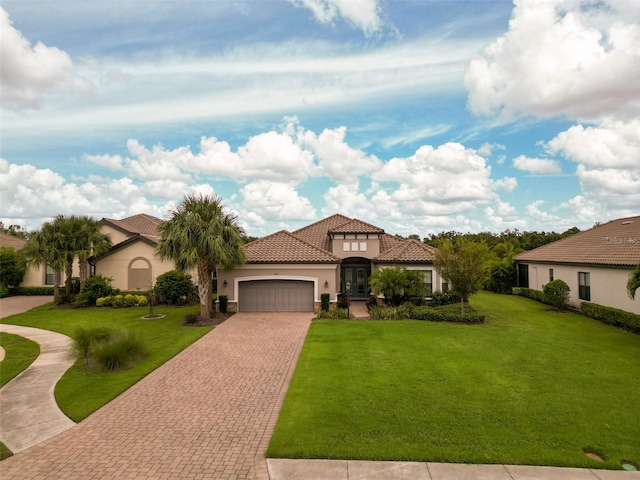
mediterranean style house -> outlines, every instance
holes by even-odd
[[[633,301],[627,294],[626,285],[630,274],[640,262],[640,216],[636,216],[614,220],[530,251],[519,254],[515,257],[517,266],[519,286],[542,290],[545,284],[554,279],[561,279],[569,285],[571,292],[569,303],[572,307],[579,308],[581,302],[585,301],[640,314],[640,293]]]
[[[330,302],[336,302],[339,293],[349,291],[350,299],[365,300],[370,296],[369,280],[373,270],[387,266],[399,266],[423,272],[427,292],[441,289],[442,280],[433,266],[435,249],[415,240],[405,240],[388,234],[381,228],[362,221],[337,214],[292,232],[280,231],[246,244],[248,262],[237,270],[218,270],[217,282],[218,294],[228,296],[229,308],[239,311],[313,311],[319,309],[321,293],[329,294]]]

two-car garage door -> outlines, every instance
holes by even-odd
[[[239,311],[244,312],[277,311],[287,312],[304,311],[312,312],[314,308],[314,283],[309,281],[289,280],[255,280],[239,282]]]

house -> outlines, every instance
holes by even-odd
[[[347,284],[350,288],[350,298],[354,300],[367,300],[370,295],[369,280],[373,270],[390,266],[401,266],[423,272],[427,291],[440,290],[442,281],[433,265],[435,249],[416,240],[404,240],[386,233],[383,229],[360,220],[337,214],[292,232],[283,230],[256,240],[246,245],[247,263],[234,270],[219,270],[217,280],[218,295],[227,295],[230,309],[241,311],[318,311],[321,293],[329,293],[331,302],[336,302],[338,293],[347,291]]]
[[[518,254],[515,258],[517,266],[519,286],[542,290],[545,284],[554,279],[561,279],[567,283],[571,290],[569,303],[572,307],[579,308],[581,302],[586,301],[635,313],[640,314],[640,295],[634,301],[628,297],[626,286],[630,274],[640,262],[640,215],[612,221],[532,250]]]
[[[139,290],[149,290],[155,283],[156,278],[160,275],[175,268],[174,262],[159,260],[155,254],[155,248],[160,238],[159,226],[164,220],[146,214],[138,214],[121,220],[105,218],[101,219],[102,227],[102,232],[110,235],[112,242],[112,246],[108,252],[90,261],[92,274],[99,274],[113,278],[112,286],[119,289],[132,291]]]

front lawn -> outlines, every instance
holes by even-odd
[[[37,343],[23,337],[5,332],[0,332],[0,345],[5,349],[5,356],[0,365],[0,387],[3,386],[27,368],[39,355],[40,349]]]
[[[488,320],[486,325],[464,325],[409,321],[313,321],[267,453],[268,457],[354,459],[545,465],[620,469],[622,460],[640,464],[638,396],[640,392],[640,336],[621,331],[576,314],[549,312],[549,307],[527,299],[483,292],[471,298],[471,305]],[[585,452],[595,452],[608,459],[602,463],[585,456]]]
[[[148,308],[140,307],[113,309],[56,309],[49,304],[24,313],[3,319],[3,323],[28,326],[50,330],[73,337],[75,330],[79,327],[103,326],[116,329],[128,329],[138,332],[144,339],[149,353],[142,361],[130,369],[113,372],[86,371],[84,359],[80,359],[63,376],[57,384],[55,390],[56,401],[63,412],[73,420],[78,422],[111,400],[211,330],[213,327],[189,327],[180,325],[187,313],[198,312],[199,306],[187,307],[154,307],[154,313],[166,315],[160,319],[141,319],[148,312]]]

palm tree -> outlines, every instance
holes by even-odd
[[[67,248],[62,222],[45,222],[41,229],[31,234],[23,250],[26,259],[29,265],[37,266],[42,265],[49,265],[53,271],[54,289],[54,301],[56,304],[60,303],[60,287],[62,272],[66,269],[68,261]]]
[[[91,256],[99,256],[107,252],[112,244],[110,236],[102,232],[100,222],[88,216],[82,216],[78,217],[73,217],[73,222],[78,227],[74,235],[75,239],[75,249],[74,254],[78,259],[79,265],[80,291],[84,290],[84,285],[89,275],[88,266],[88,261]]]
[[[640,263],[634,270],[630,273],[627,285],[627,290],[628,294],[631,299],[635,299],[635,295],[636,291],[640,288]]]
[[[246,259],[243,238],[243,231],[238,222],[237,216],[226,211],[220,197],[216,195],[211,196],[201,195],[187,195],[170,214],[170,219],[160,225],[161,238],[156,249],[157,256],[164,260],[174,260],[178,268],[182,270],[197,267],[197,281],[200,304],[200,315],[204,320],[213,316],[212,291],[212,279],[218,265],[226,269],[232,269],[244,263]]]

